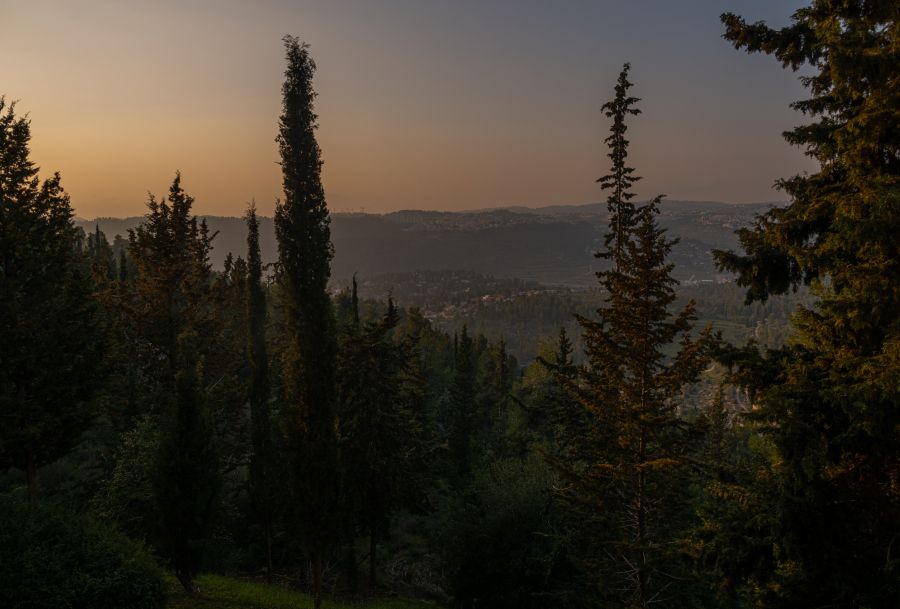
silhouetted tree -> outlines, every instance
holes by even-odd
[[[250,460],[250,483],[253,507],[263,527],[267,569],[267,578],[271,581],[272,563],[272,517],[273,461],[269,399],[268,360],[266,341],[266,297],[263,282],[259,238],[259,224],[256,213],[255,205],[251,203],[245,217],[247,228],[247,267],[246,316],[248,323],[247,359],[250,366],[250,380],[249,395],[252,450]]]
[[[286,337],[283,361],[284,404],[281,415],[286,444],[290,451],[290,471],[293,478],[298,525],[312,562],[315,607],[321,606],[323,560],[334,542],[338,518],[338,481],[336,455],[335,412],[336,331],[332,305],[327,289],[333,252],[330,238],[329,215],[321,182],[320,150],[315,138],[316,120],[312,82],[315,65],[305,44],[288,35],[284,38],[287,60],[278,138],[283,176],[284,200],[276,206],[275,223],[279,254],[278,280],[282,291]]]
[[[757,396],[755,418],[774,447],[770,483],[751,500],[772,516],[767,527],[758,531],[751,543],[768,546],[768,556],[733,571],[729,577],[752,590],[755,604],[766,607],[893,606],[900,604],[900,560],[896,559],[900,527],[900,384],[900,291],[900,255],[896,246],[900,225],[900,69],[898,9],[894,2],[816,0],[794,13],[791,24],[778,30],[725,13],[725,36],[736,48],[773,55],[785,67],[809,69],[801,79],[812,95],[792,107],[815,119],[784,134],[788,142],[801,147],[820,164],[817,172],[782,180],[779,184],[792,201],[759,217],[755,226],[738,232],[745,254],[717,252],[718,263],[737,274],[739,284],[747,287],[747,302],[786,292],[804,282],[812,284],[817,304],[801,308],[794,318],[798,336],[793,346],[743,359],[742,376]]]
[[[424,445],[421,413],[424,409],[424,392],[416,365],[417,354],[409,340],[396,340],[393,334],[399,320],[399,312],[389,298],[387,309],[381,318],[347,334],[342,342],[340,392],[341,404],[342,462],[345,472],[345,488],[348,501],[355,505],[359,520],[369,537],[369,586],[374,587],[377,582],[377,548],[379,539],[387,534],[392,512],[403,505],[405,498],[423,490],[415,488],[419,469],[423,468]],[[353,313],[353,318],[358,320],[358,313]]]
[[[192,593],[196,590],[192,582],[201,563],[204,547],[212,531],[212,525],[219,489],[217,457],[213,442],[213,428],[207,408],[203,377],[203,364],[196,347],[197,335],[187,330],[178,337],[178,360],[175,381],[175,394],[170,408],[163,421],[156,486],[156,496],[160,517],[160,548],[169,560],[177,578],[187,592]]]
[[[134,357],[144,383],[141,388],[145,399],[153,397],[152,415],[158,418],[162,432],[154,489],[155,501],[160,514],[159,543],[186,591],[194,592],[192,580],[200,563],[203,546],[209,535],[219,487],[217,454],[214,448],[214,429],[207,408],[207,390],[203,381],[205,356],[212,350],[219,324],[212,292],[212,276],[209,261],[212,240],[205,223],[190,213],[194,200],[182,189],[180,172],[176,174],[167,197],[160,201],[151,195],[148,202],[149,211],[140,225],[129,232],[129,258],[134,265],[135,279],[123,286],[126,290],[121,300],[126,332],[132,337]]]
[[[69,452],[89,423],[92,415],[88,402],[97,383],[100,341],[96,310],[91,295],[90,263],[82,253],[79,232],[73,225],[69,196],[62,190],[59,173],[40,183],[37,168],[29,158],[30,121],[14,114],[14,106],[0,96],[0,467],[14,466],[25,472],[30,494],[36,494],[37,469]]]
[[[708,333],[693,341],[689,336],[694,312],[692,303],[674,317],[668,311],[675,299],[672,267],[665,259],[674,244],[657,225],[659,197],[637,209],[632,205],[630,187],[636,179],[626,164],[625,116],[636,113],[636,98],[628,96],[628,64],[620,74],[614,100],[603,106],[613,121],[609,139],[612,172],[599,181],[609,191],[610,224],[606,239],[607,249],[597,255],[611,260],[612,268],[597,273],[604,290],[604,303],[594,318],[580,317],[588,361],[578,372],[577,383],[566,383],[585,411],[585,424],[567,430],[572,447],[560,469],[564,482],[559,489],[576,530],[570,539],[582,538],[576,550],[585,577],[609,606],[645,608],[664,601],[667,606],[691,606],[685,581],[691,565],[679,553],[676,540],[689,529],[690,506],[686,491],[687,471],[685,425],[676,414],[675,401],[683,387],[697,378],[705,360],[703,352]],[[680,337],[677,354],[668,358],[666,351]]]
[[[452,466],[452,474],[458,482],[463,481],[471,472],[475,455],[477,426],[479,422],[474,345],[465,325],[459,336],[455,338],[454,360],[452,382],[450,388],[450,411],[448,415],[448,444]]]

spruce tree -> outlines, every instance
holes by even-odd
[[[798,334],[792,346],[745,360],[744,376],[757,396],[755,419],[775,450],[769,488],[755,497],[773,517],[753,542],[768,545],[768,558],[754,562],[762,568],[736,570],[728,575],[753,589],[759,607],[844,606],[886,607],[900,604],[900,565],[896,546],[900,535],[900,363],[900,255],[896,246],[900,227],[900,49],[900,15],[895,2],[816,0],[794,13],[791,24],[778,30],[725,13],[725,37],[739,49],[771,55],[785,67],[806,71],[801,80],[812,96],[791,105],[813,121],[785,133],[785,138],[819,163],[819,171],[782,180],[778,185],[791,197],[788,206],[772,208],[739,234],[744,253],[718,252],[718,262],[748,288],[747,302],[786,292],[802,283],[811,283],[818,303],[799,309],[793,321]]]
[[[24,470],[30,493],[37,493],[37,469],[63,456],[75,445],[91,420],[90,398],[97,384],[100,340],[93,340],[99,333],[97,310],[91,297],[92,286],[89,262],[82,252],[68,195],[62,188],[59,173],[40,183],[37,168],[29,158],[30,122],[14,114],[14,106],[0,96],[0,468],[12,466]]]
[[[585,424],[567,430],[572,447],[558,463],[564,482],[560,492],[576,530],[569,538],[582,541],[572,550],[579,556],[583,576],[608,606],[645,608],[657,602],[670,606],[689,606],[684,579],[690,570],[685,557],[679,555],[675,542],[687,529],[689,506],[685,491],[688,468],[683,424],[676,413],[676,400],[682,388],[700,374],[708,332],[695,341],[688,337],[694,315],[693,302],[673,317],[668,311],[675,299],[673,265],[665,260],[674,243],[657,224],[660,197],[635,209],[630,188],[636,179],[627,163],[626,116],[636,114],[636,98],[628,96],[627,63],[619,76],[614,99],[603,107],[613,121],[609,143],[612,172],[599,180],[609,192],[610,221],[605,250],[597,256],[611,260],[611,268],[597,273],[605,294],[596,318],[580,318],[588,360],[579,370],[576,381],[565,383],[583,408]],[[680,346],[672,357],[666,352],[677,339]]]
[[[321,180],[321,155],[315,136],[318,121],[313,107],[315,95],[312,84],[315,66],[306,44],[288,35],[284,40],[287,59],[278,139],[283,175],[284,200],[276,206],[275,224],[279,255],[278,278],[282,294],[285,320],[286,344],[282,355],[284,403],[281,416],[286,444],[290,452],[290,469],[298,512],[296,521],[312,563],[313,589],[316,608],[321,605],[323,563],[336,538],[338,494],[335,418],[336,327],[331,301],[327,291],[333,249],[330,239],[329,216]]]

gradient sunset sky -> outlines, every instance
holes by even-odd
[[[608,166],[604,145],[608,123],[599,106],[610,97],[618,70],[628,60],[643,114],[631,120],[631,163],[644,178],[637,190],[642,198],[665,192],[670,198],[740,202],[780,200],[784,195],[772,189],[775,179],[813,168],[812,162],[782,140],[780,133],[804,120],[787,105],[805,95],[795,75],[770,58],[735,51],[721,37],[720,13],[730,11],[781,26],[803,0],[637,0],[627,1],[363,0],[1,0],[0,5],[0,92],[32,118],[32,155],[45,174],[58,169],[79,217],[140,215],[145,211],[146,191],[164,195],[176,169],[182,170],[184,187],[196,197],[196,213],[240,216],[251,197],[268,216],[281,189],[275,137],[284,64],[281,37],[288,32],[308,42],[319,69],[315,79],[326,192],[332,211],[386,211],[409,208],[454,210],[514,205],[579,204],[604,199],[595,180]]]

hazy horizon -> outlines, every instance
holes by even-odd
[[[580,203],[567,203],[549,204],[496,206],[488,207],[451,209],[427,209],[411,207],[383,210],[368,210],[364,211],[351,209],[335,210],[329,210],[333,214],[361,214],[382,215],[407,212],[454,213],[476,213],[520,209],[524,208],[534,210],[557,207],[585,207],[595,205],[604,205],[606,201],[591,201]],[[781,205],[789,203],[786,199],[777,199],[741,202],[702,200],[691,200],[664,198],[662,204],[664,210],[667,203],[672,204],[718,205],[737,206],[772,205]],[[100,215],[88,217],[76,213],[75,220],[79,222],[87,222],[104,219],[111,220],[124,220],[143,216],[147,213],[145,209],[138,212],[120,216]],[[243,218],[244,209],[232,214],[212,213],[198,213],[202,217]],[[275,213],[258,213],[259,218],[273,218]],[[648,201],[639,199],[636,203],[643,203]]]
[[[13,0],[0,23],[1,92],[32,117],[32,152],[44,175],[59,170],[79,218],[143,215],[148,191],[163,196],[176,170],[182,170],[185,189],[196,198],[195,213],[236,217],[253,197],[262,213],[270,216],[282,186],[275,137],[284,65],[281,36],[288,32],[308,41],[319,68],[315,80],[326,193],[331,211],[387,212],[408,209],[455,211],[516,206],[579,205],[604,199],[594,180],[607,171],[604,142],[609,121],[599,112],[624,61],[631,61],[634,90],[643,113],[630,123],[631,163],[644,178],[636,187],[641,199],[665,192],[670,199],[745,202],[782,200],[772,186],[777,179],[813,168],[812,162],[783,141],[778,133],[804,121],[787,104],[805,96],[793,72],[772,70],[767,59],[736,52],[721,37],[720,12],[732,11],[781,26],[802,2],[733,0],[684,3],[542,2],[289,2],[270,0],[247,5],[236,1],[144,2]]]

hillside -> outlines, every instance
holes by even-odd
[[[532,208],[519,207],[462,212],[402,211],[385,214],[337,213],[332,215],[332,237],[335,247],[333,278],[337,285],[346,284],[355,271],[362,277],[374,277],[391,273],[407,273],[420,270],[463,270],[504,278],[515,278],[544,284],[583,287],[593,285],[598,262],[593,253],[600,247],[606,220],[605,204]],[[711,281],[718,277],[710,252],[713,248],[736,248],[735,229],[749,224],[757,214],[771,205],[766,203],[737,205],[713,202],[664,201],[660,223],[680,240],[670,257],[676,265],[675,276],[682,281]],[[245,229],[241,218],[209,216],[207,220],[212,230],[219,233],[214,242],[213,263],[218,268],[229,251],[239,256],[245,250]],[[124,235],[141,220],[138,216],[124,219],[101,218],[94,220],[79,220],[78,224],[89,230],[97,222],[110,239],[117,234]],[[274,261],[277,256],[272,218],[261,218],[262,254],[265,261]]]

